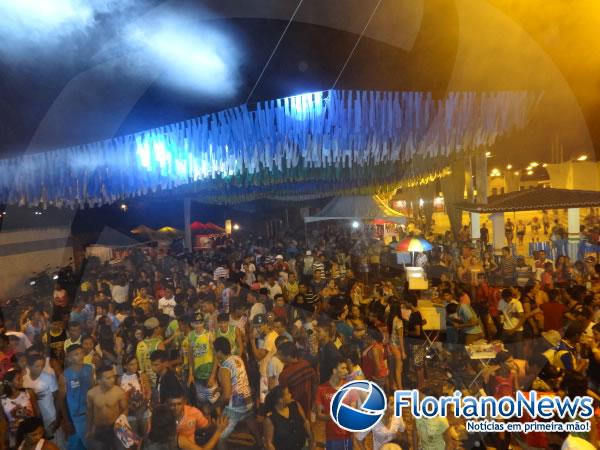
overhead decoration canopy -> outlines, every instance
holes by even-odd
[[[541,210],[546,209],[583,208],[600,206],[600,191],[574,190],[550,188],[540,188],[529,189],[488,197],[487,204],[466,203],[458,204],[457,208],[471,212],[488,213]]]
[[[464,153],[483,151],[494,143],[497,137],[526,126],[541,94],[528,92],[450,93],[445,99],[434,99],[430,93],[418,92],[335,91],[331,90],[259,103],[252,111],[245,105],[147,131],[94,143],[16,158],[0,160],[0,203],[28,205],[97,206],[140,195],[175,189],[185,194],[199,194],[206,199],[221,203],[235,203],[282,193],[303,196],[326,196],[369,191],[380,185],[431,174],[442,169]]]
[[[317,214],[313,216],[308,216],[304,218],[304,223],[309,223],[328,220],[361,220],[384,219],[388,221],[402,224],[406,224],[406,216],[390,208],[382,202],[375,196],[349,196],[347,197],[338,197],[333,199]]]

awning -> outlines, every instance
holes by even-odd
[[[593,207],[600,206],[600,191],[573,190],[549,188],[534,188],[488,197],[488,204],[462,203],[457,204],[456,207],[464,211],[483,213],[489,213],[554,209]]]

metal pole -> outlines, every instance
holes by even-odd
[[[185,247],[187,251],[192,251],[191,224],[191,198],[187,197],[184,200],[184,211],[185,233]]]

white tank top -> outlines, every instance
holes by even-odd
[[[140,382],[139,376],[136,374],[129,375],[131,374],[124,373],[121,378],[120,387],[127,392],[133,390],[142,391],[142,388]]]

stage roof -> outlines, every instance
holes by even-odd
[[[544,188],[534,188],[488,197],[488,204],[462,203],[456,206],[465,211],[483,213],[491,213],[521,211],[543,210],[571,208],[592,207],[600,206],[600,191],[570,190],[566,189]]]

